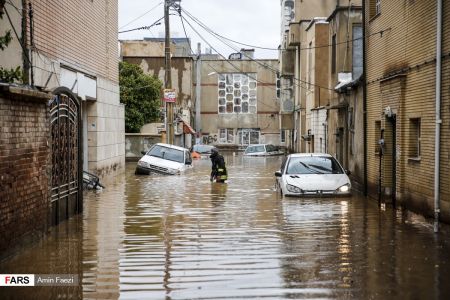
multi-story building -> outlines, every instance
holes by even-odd
[[[350,6],[338,6],[327,19],[329,26],[329,38],[328,42],[329,56],[329,81],[328,86],[333,89],[327,110],[327,116],[326,129],[328,133],[327,152],[334,155],[351,174],[350,175],[354,187],[360,191],[364,191],[364,139],[363,108],[363,63],[362,12],[361,1],[352,1]]]
[[[0,58],[0,65],[14,68],[20,65],[28,78],[28,83],[41,90],[51,91],[64,86],[72,91],[81,105],[80,113],[82,122],[80,127],[83,147],[83,169],[103,175],[113,170],[121,169],[125,163],[124,130],[124,107],[120,103],[118,79],[118,59],[117,38],[118,6],[117,1],[30,1],[10,0],[4,6],[13,20],[13,29],[5,17],[2,21],[13,34],[14,40]],[[24,2],[27,7],[22,7]]]
[[[361,1],[355,0],[348,2],[332,0],[319,3],[313,1],[295,1],[295,19],[290,25],[284,36],[280,59],[282,86],[280,94],[281,102],[282,126],[291,125],[292,134],[291,149],[298,152],[326,152],[334,155],[350,171],[358,189],[362,189],[364,160],[361,151],[363,143],[362,108],[362,25]]]
[[[299,152],[310,151],[311,139],[306,128],[306,97],[314,90],[310,85],[308,72],[308,55],[311,55],[309,44],[313,40],[307,41],[307,29],[316,22],[310,23],[316,18],[320,17],[325,18],[330,15],[336,5],[336,0],[324,0],[319,3],[313,0],[297,0],[295,1],[282,1],[282,14],[287,15],[284,19],[282,17],[282,28],[280,58],[280,80],[281,84],[279,96],[280,98],[280,112],[281,128],[286,131],[286,136],[288,136],[287,145],[291,150]],[[315,26],[314,29],[309,31],[310,36],[315,30]],[[322,33],[328,35],[327,30]],[[287,16],[291,16],[288,22]],[[319,65],[323,65],[323,60]]]
[[[19,67],[23,73],[22,82],[1,83],[1,108],[0,167],[2,175],[0,179],[0,230],[2,238],[0,245],[0,256],[28,237],[33,239],[45,233],[49,227],[83,210],[83,169],[104,177],[124,169],[125,159],[125,136],[124,107],[120,104],[118,70],[117,28],[118,10],[117,1],[65,1],[9,0],[0,2],[0,36],[9,29],[13,39],[5,51],[0,51],[0,67],[7,69]]]
[[[201,106],[201,126],[200,130],[202,142],[204,143],[225,146],[242,147],[250,144],[267,143],[279,145],[285,141],[279,130],[279,106],[276,98],[277,90],[276,86],[278,65],[277,60],[259,59],[253,59],[253,50],[243,50],[238,59],[202,59],[199,79],[195,84],[200,84]]]
[[[365,0],[366,27],[367,101],[367,176],[369,194],[376,197],[380,193],[381,198],[430,216],[440,211],[443,220],[450,222],[450,180],[449,155],[450,121],[449,108],[450,100],[448,75],[450,68],[450,6],[448,1],[419,1]]]

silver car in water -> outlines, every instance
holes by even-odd
[[[326,196],[351,195],[351,183],[348,174],[334,157],[328,154],[318,153],[299,153],[288,155],[283,162],[279,171],[275,172],[276,180],[276,186],[278,190],[282,195],[291,196]]]

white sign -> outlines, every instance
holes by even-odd
[[[164,89],[164,102],[169,103],[167,102],[174,103],[176,102],[176,91],[173,89]]]

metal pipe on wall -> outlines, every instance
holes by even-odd
[[[434,232],[439,232],[440,201],[440,144],[441,134],[440,132],[442,120],[441,119],[441,90],[442,80],[441,76],[442,68],[442,21],[443,13],[442,15],[443,0],[437,0],[437,28],[436,51],[436,96],[435,103],[436,107],[435,116],[436,125],[435,132],[435,157],[434,180],[434,213],[435,217],[434,226]]]

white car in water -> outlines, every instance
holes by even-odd
[[[299,153],[288,155],[284,160],[279,171],[275,172],[277,189],[284,195],[289,196],[322,196],[351,195],[351,183],[347,173],[335,158],[328,154],[314,153]]]
[[[279,147],[269,144],[257,144],[255,145],[249,145],[244,152],[245,157],[246,156],[268,156],[281,155],[285,154],[283,152],[279,150]]]
[[[188,149],[168,144],[159,143],[152,146],[138,162],[136,169],[135,174],[143,174],[147,175],[151,173],[159,173],[171,175],[180,174],[188,169],[192,168],[192,161],[191,154]]]

